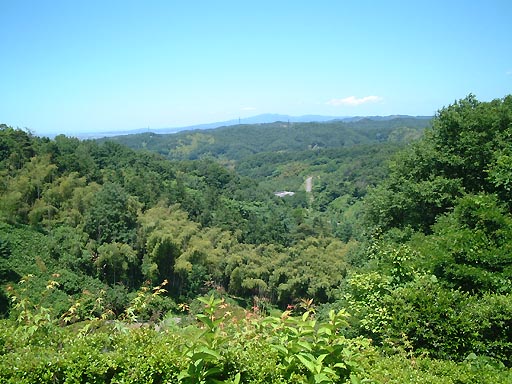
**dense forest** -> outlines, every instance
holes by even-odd
[[[52,140],[0,124],[0,383],[512,383],[512,95],[482,103],[471,95],[439,110],[433,119],[364,120],[352,123],[282,123],[229,127],[170,135],[142,134],[95,141],[59,136]],[[278,197],[276,191],[292,191],[293,195]]]

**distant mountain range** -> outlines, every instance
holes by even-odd
[[[180,127],[152,129],[146,128],[122,131],[112,131],[88,133],[78,133],[76,136],[82,139],[88,139],[145,133],[150,132],[160,134],[169,134],[183,131],[202,130],[213,129],[226,126],[241,125],[263,124],[272,123],[280,121],[293,123],[306,122],[324,122],[331,121],[354,122],[366,119],[376,121],[386,121],[398,118],[412,118],[429,120],[433,116],[418,116],[400,115],[378,116],[334,116],[312,115],[293,116],[280,114],[261,114],[252,117],[235,119],[226,121],[202,124]]]

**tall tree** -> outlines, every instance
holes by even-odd
[[[91,238],[101,243],[120,242],[130,244],[134,244],[136,239],[136,229],[138,205],[137,199],[127,194],[123,187],[118,184],[112,183],[106,183],[101,190],[96,193],[86,214],[85,221],[85,231],[89,234]]]
[[[439,214],[446,212],[453,207],[457,199],[466,193],[497,192],[505,196],[510,196],[510,185],[507,178],[510,174],[504,168],[510,153],[510,138],[512,138],[512,96],[487,102],[480,102],[472,94],[439,111],[433,121],[432,128],[427,132],[424,139],[396,157],[392,167],[390,177],[382,185],[375,189],[367,201],[369,222],[385,229],[408,226],[428,232]]]

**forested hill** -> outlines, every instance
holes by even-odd
[[[229,128],[164,136],[181,144],[170,151],[188,160],[170,160],[159,154],[134,150],[113,141],[98,143],[59,136],[51,140],[0,124],[0,318],[0,383],[57,383],[80,382],[111,383],[169,382],[182,383],[389,383],[510,384],[512,375],[512,96],[483,103],[471,95],[439,111],[431,122],[405,121],[311,124],[278,124]],[[295,182],[296,195],[276,198],[271,187]],[[251,146],[244,152],[233,144],[241,139]],[[236,162],[234,169],[220,164],[227,159]],[[220,152],[221,137],[226,140],[226,152]],[[202,153],[210,158],[189,160]],[[423,133],[421,124],[432,124]],[[272,147],[281,139],[282,147]]]
[[[301,123],[277,122],[266,124],[236,125],[207,130],[184,131],[178,133],[161,135],[153,133],[148,133],[111,137],[100,141],[111,140],[125,145],[134,149],[145,149],[157,152],[171,159],[195,159],[207,156],[223,159],[236,160],[261,152],[291,151],[300,151],[315,149],[348,147],[358,144],[370,144],[380,142],[395,142],[410,141],[421,136],[422,131],[430,125],[431,119],[424,117],[399,117],[388,120],[384,120],[376,118],[367,118],[351,122],[338,121]]]

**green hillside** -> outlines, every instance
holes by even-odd
[[[240,160],[248,156],[263,152],[290,152],[317,149],[348,147],[360,144],[368,144],[382,142],[399,142],[410,141],[421,136],[422,130],[430,125],[430,120],[425,118],[409,118],[404,117],[388,120],[378,120],[364,119],[354,122],[333,121],[329,122],[296,123],[278,122],[266,124],[237,125],[207,130],[186,131],[173,134],[162,134],[148,133],[113,137],[102,140],[114,141],[135,149],[145,149],[159,153],[171,159],[197,159],[207,156],[227,160]]]
[[[149,134],[119,137],[109,141],[84,141],[59,135],[51,140],[0,124],[0,383],[512,383],[512,162],[512,96],[483,103],[471,95],[439,110],[433,120],[403,120],[242,126],[164,136]],[[295,192],[291,196],[277,197],[275,191]]]

